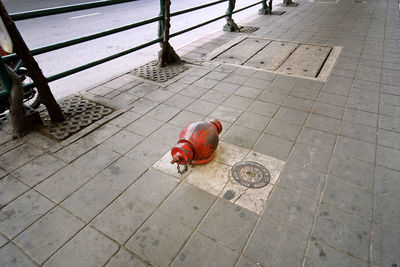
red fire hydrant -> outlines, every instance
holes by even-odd
[[[222,132],[222,124],[217,119],[211,119],[206,122],[202,121],[187,124],[180,134],[178,142],[171,150],[172,159],[171,164],[177,163],[178,172],[181,173],[186,172],[188,164],[204,164],[212,160],[214,153],[218,146],[219,139],[218,135]],[[185,165],[185,169],[181,172],[179,165]]]

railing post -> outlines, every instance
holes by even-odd
[[[258,14],[263,15],[272,14],[272,0],[269,0],[269,2],[267,5],[267,0],[263,0],[262,3],[262,7],[259,11]]]
[[[228,8],[226,14],[227,15],[225,18],[227,22],[224,26],[223,30],[225,31],[234,32],[239,32],[240,30],[240,29],[237,24],[236,24],[232,18],[232,13],[235,7],[235,4],[236,0],[229,0]]]
[[[163,18],[159,21],[159,37],[164,39],[160,42],[161,50],[158,56],[158,64],[160,67],[164,67],[170,64],[178,63],[182,62],[179,57],[176,53],[173,48],[169,43],[170,18],[170,10],[171,0],[160,0],[160,14]]]

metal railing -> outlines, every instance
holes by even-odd
[[[165,14],[162,9],[165,0],[160,0],[160,15],[152,18],[100,32],[77,38],[36,48],[30,50],[32,55],[38,55],[96,39],[156,22],[160,23],[160,29],[164,28]],[[112,5],[136,1],[134,0],[102,0],[93,2],[66,6],[37,10],[10,14],[10,17],[15,21],[23,20],[71,12]],[[234,10],[236,0],[219,0],[168,14],[172,17],[188,13],[216,5],[225,2],[229,2],[228,8],[226,13],[214,18],[171,34],[169,34],[168,39],[182,34],[206,25],[226,17],[230,17],[234,14],[255,6],[261,4],[264,10],[266,4],[266,0],[258,1],[250,5]],[[147,47],[162,41],[164,37],[163,30],[159,30],[158,38],[134,47],[106,57],[102,58],[62,72],[46,77],[47,81],[51,82],[65,77],[98,65],[117,58]],[[18,58],[15,53],[2,57],[4,62],[9,62]],[[24,87],[34,87],[33,83],[24,85]]]

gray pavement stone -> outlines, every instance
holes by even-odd
[[[81,229],[84,227],[84,223],[60,208],[57,207],[51,211],[31,226],[16,238],[14,242],[36,261],[41,264],[55,252]]]
[[[344,178],[356,184],[368,187],[372,189],[374,182],[374,165],[370,163],[363,161],[358,160],[347,157],[338,157],[334,156],[329,170],[329,174],[339,177]]]
[[[384,146],[400,150],[400,133],[389,131],[383,129],[379,129],[378,134],[378,144]]]
[[[400,198],[400,172],[395,171],[382,167],[377,166],[376,171],[375,189],[377,193],[386,194],[390,197]]]
[[[124,195],[120,197],[104,210],[100,215],[95,218],[91,224],[93,226],[120,243],[124,244],[137,229],[141,226],[154,210],[143,203],[130,197],[129,195]]]
[[[373,113],[378,113],[378,101],[361,98],[362,99],[358,98],[349,97],[348,100],[347,107],[350,108],[365,111]]]
[[[105,124],[88,135],[87,135],[86,139],[91,142],[98,144],[102,143],[103,142],[107,139],[114,135],[116,133],[121,130],[121,129],[110,124]]]
[[[0,179],[0,207],[2,207],[9,203],[9,202],[17,197],[26,191],[30,188],[19,181],[12,175],[8,175],[3,178]]]
[[[239,95],[240,96],[254,99],[258,97],[262,91],[263,90],[247,86],[242,86],[234,92],[235,95]],[[261,80],[263,83],[265,82]]]
[[[141,141],[143,140],[143,137],[126,130],[121,130],[121,131],[117,133],[108,139],[103,143],[103,145],[116,152],[120,154],[124,154],[130,150],[135,146]]]
[[[91,176],[80,171],[72,166],[68,165],[35,187],[35,189],[47,197],[54,201],[59,203],[63,200],[70,194],[76,190],[91,178]]]
[[[122,196],[126,195],[131,198],[137,199],[150,205],[150,206],[157,207],[171,192],[175,188],[178,183],[176,179],[159,171],[155,169],[151,168],[144,174],[131,186],[127,190]]]
[[[342,107],[346,106],[347,101],[347,97],[339,95],[333,94],[326,92],[321,92],[321,93],[318,98],[318,102],[320,102],[324,103],[338,106],[342,106]]]
[[[146,95],[145,98],[151,100],[155,102],[162,102],[168,99],[174,94],[164,89],[157,89],[152,92]]]
[[[315,102],[314,100],[311,100],[297,97],[293,96],[289,95],[291,96],[288,96],[284,104],[285,107],[287,107],[298,110],[306,112],[311,112],[313,106]]]
[[[258,262],[263,265],[268,266],[268,265],[275,266],[293,266],[297,265],[302,261],[307,243],[306,237],[290,231],[283,227],[270,222],[270,221],[264,219],[259,222],[256,227],[244,252],[243,255]]]
[[[38,266],[33,261],[29,259],[29,257],[24,254],[19,248],[12,243],[8,243],[7,245],[0,249],[0,266],[25,266],[23,267]]]
[[[200,121],[203,121],[205,117],[206,116],[202,115],[184,110],[179,113],[170,121],[169,122],[170,124],[178,126],[178,127],[182,127],[182,129],[189,123]]]
[[[210,89],[215,86],[218,82],[217,80],[211,79],[204,77],[201,78],[197,80],[197,81],[192,84],[195,86],[197,86],[206,89]]]
[[[133,254],[127,250],[123,248],[120,249],[120,250],[111,260],[106,266],[109,267],[118,267],[122,266],[129,267],[142,267],[151,266],[143,262],[137,257]]]
[[[109,124],[121,128],[123,128],[130,124],[136,120],[141,117],[141,115],[137,113],[129,111],[122,114],[116,118],[110,121]]]
[[[22,231],[27,227],[38,219],[48,211],[54,206],[54,204],[34,191],[30,190],[6,206],[1,208],[0,215],[0,232],[7,236],[8,238],[12,238]]]
[[[213,90],[223,93],[226,93],[231,94],[237,90],[240,86],[241,85],[233,83],[227,82],[219,82],[214,88],[213,86]]]
[[[226,121],[231,122],[233,123],[240,115],[243,112],[236,110],[236,109],[220,105],[220,106],[215,109],[210,115],[212,117],[217,119]]]
[[[2,247],[10,241],[6,238],[6,237],[1,234],[0,235],[0,250],[1,248]]]
[[[259,89],[263,89],[267,87],[270,81],[256,77],[254,74],[251,78],[246,81],[243,85],[247,87],[250,87]]]
[[[117,95],[112,98],[112,101],[116,103],[120,106],[122,107],[126,107],[133,103],[137,100],[139,99],[139,97],[131,94],[130,94],[128,90],[127,92],[121,93]]]
[[[63,247],[44,264],[44,266],[95,266],[104,265],[107,261],[118,249],[118,245],[95,230],[90,227],[86,227],[80,232]]]
[[[214,90],[210,90],[207,92],[199,98],[201,100],[214,103],[216,104],[220,104],[224,102],[230,95],[229,93],[221,92]]]
[[[377,193],[375,194],[374,211],[374,221],[381,226],[390,228],[399,229],[400,225],[400,215],[398,211],[400,207],[399,200],[398,198],[389,196],[387,194]]]
[[[356,139],[367,142],[376,143],[376,134],[377,136],[376,128],[352,122],[346,121],[342,121],[340,128],[340,135],[350,137],[354,139]]]
[[[171,148],[174,144],[175,145],[179,138],[179,134],[182,130],[182,127],[180,127],[173,125],[166,123],[168,124],[165,124],[151,135],[150,134],[149,140],[154,141],[157,143],[160,143],[167,146]]]
[[[346,109],[343,119],[347,121],[354,122],[367,125],[372,127],[376,127],[377,125],[377,116],[376,114],[358,110],[352,109]]]
[[[359,186],[342,179],[332,176],[328,176],[322,200],[322,203],[329,205],[367,219],[372,221],[373,191],[367,188]]]
[[[127,157],[135,160],[143,164],[143,166],[148,167],[152,165],[163,155],[170,149],[171,149],[171,146],[162,144],[149,139],[145,139],[142,143],[139,144],[131,150],[125,155]],[[178,135],[176,138],[178,139]]]
[[[344,108],[328,104],[316,102],[316,103],[313,108],[312,113],[313,113],[330,117],[338,119],[342,119],[344,111]]]
[[[371,163],[375,163],[375,152],[376,148],[375,144],[368,143],[354,139],[349,138],[341,136],[339,136],[336,146],[335,152],[335,156],[338,155],[351,157],[357,159],[363,160]]]
[[[192,238],[188,242],[175,260],[171,265],[173,266],[233,266],[239,256],[239,254],[223,246],[211,239],[197,232],[196,232]]]
[[[305,266],[311,267],[324,266],[328,267],[341,266],[348,266],[367,267],[368,265],[367,263],[359,260],[348,255],[331,248],[323,244],[316,242],[311,242],[310,240],[309,245],[308,252],[306,257]]]
[[[272,119],[265,130],[266,133],[285,138],[292,141],[295,141],[300,132],[301,128],[301,126],[296,124],[286,123],[285,121],[281,121],[276,119]]]
[[[257,71],[250,77],[252,78],[256,78],[267,81],[273,81],[276,77],[277,76],[276,74],[263,71]]]
[[[130,111],[140,114],[142,114],[142,115],[148,112],[158,105],[158,103],[147,99],[141,98],[140,98],[131,105]]]
[[[229,107],[234,108],[241,111],[245,110],[253,101],[252,99],[235,95],[232,95],[226,99],[223,103],[224,106],[228,106]]]
[[[143,116],[137,120],[126,127],[125,129],[133,132],[134,133],[144,136],[148,136],[164,124],[162,121],[151,118],[147,116]]]
[[[305,198],[304,198],[289,191],[280,187],[276,187],[273,191],[268,204],[262,216],[263,220],[270,220],[275,222],[286,226],[295,231],[308,235],[311,229],[315,212],[317,207],[317,201]]]
[[[4,154],[0,157],[0,167],[8,171],[12,171],[18,168],[32,160],[45,153],[31,145],[27,144],[24,144]]]
[[[305,169],[299,166],[297,166],[292,162],[288,162],[285,167],[277,185],[296,192],[301,195],[315,200],[319,200],[321,191],[325,180],[325,174],[311,170],[312,169]]]
[[[260,266],[260,264],[255,262],[256,261],[253,261],[243,256],[240,256],[240,257],[236,265],[238,267],[256,267]]]
[[[349,253],[354,256],[368,262],[369,249],[370,227],[370,223],[368,221],[326,206],[324,205],[320,205],[317,215],[315,226],[313,230],[312,237],[327,244],[328,245],[345,252]],[[335,232],[331,230],[335,228]]]
[[[0,178],[4,177],[7,173],[7,172],[1,169],[0,170]]]
[[[280,108],[275,117],[275,118],[279,120],[284,121],[291,123],[302,125],[304,124],[308,116],[308,113],[301,111],[300,111],[285,107],[281,107],[283,108]]]
[[[30,143],[34,145],[44,149],[44,150],[49,151],[53,153],[61,149],[62,147],[58,142],[46,136],[45,136],[38,132],[32,132],[23,137],[24,142],[26,143]]]
[[[293,142],[289,141],[285,139],[267,134],[262,134],[261,136],[255,145],[253,149],[253,150],[266,155],[280,159],[286,161],[287,158],[293,146]]]
[[[131,89],[125,92],[128,94],[133,95],[139,97],[143,97],[149,94],[160,87],[156,85],[146,83],[142,83],[137,85]]]
[[[219,106],[217,104],[208,102],[201,100],[198,99],[189,106],[186,109],[186,110],[199,114],[207,116],[209,114],[215,109]]]
[[[274,87],[283,88],[288,88],[293,89],[298,81],[300,80],[302,80],[295,77],[291,77],[283,75],[277,75],[277,77],[272,81],[270,85]]]
[[[400,244],[400,232],[395,228],[390,228],[377,225],[374,225],[373,233],[372,246],[372,263],[378,266],[392,266],[397,265],[400,261],[400,257],[398,252],[398,248]]]
[[[242,251],[247,240],[258,218],[257,214],[222,199],[218,199],[216,203],[202,222],[199,227],[199,231],[216,240],[217,240],[238,251]]]
[[[168,121],[176,115],[180,110],[176,108],[162,104],[160,104],[160,105],[156,107],[151,111],[147,114],[150,117],[159,120],[167,122]]]
[[[264,129],[267,125],[270,120],[268,117],[262,116],[255,113],[249,112],[244,112],[239,118],[236,122],[237,125],[239,125],[252,129],[260,131],[263,131]]]
[[[340,128],[341,122],[340,120],[320,115],[312,113],[309,117],[306,123],[306,126],[319,130],[335,134],[337,134]]]
[[[198,98],[207,92],[208,90],[195,85],[191,85],[189,86],[181,91],[180,90],[180,94],[184,95],[189,97]]]
[[[286,95],[280,93],[268,91],[263,91],[257,98],[257,100],[274,104],[278,105],[282,105],[285,101],[287,97]]]
[[[297,140],[298,143],[302,143],[311,146],[329,151],[332,150],[336,140],[336,136],[332,134],[330,134],[317,130],[312,129],[304,126]]]
[[[319,90],[316,90],[303,87],[296,86],[291,93],[292,96],[295,96],[301,98],[312,100],[316,100],[320,92]]]
[[[328,167],[331,154],[330,152],[313,147],[307,145],[301,144],[295,144],[289,157],[287,162],[289,163],[291,162],[306,169],[309,169],[319,171],[325,173]]]
[[[191,97],[180,94],[175,94],[175,95],[171,97],[167,100],[164,103],[164,104],[181,109],[183,109],[188,106],[196,100],[196,99]]]
[[[400,132],[400,119],[398,118],[397,118],[386,116],[379,115],[379,128],[397,132]]]
[[[337,76],[331,75],[328,79],[324,87],[323,86],[323,91],[335,94],[346,96],[349,94],[353,81],[353,79]]]
[[[193,83],[201,77],[197,76],[188,74],[186,75],[180,79],[179,78],[179,82],[183,83],[189,85],[187,84],[191,84]]]
[[[224,79],[224,82],[227,82],[241,85],[245,83],[249,77],[247,76],[242,75],[238,74],[235,72],[234,72],[230,74]]]
[[[70,163],[76,159],[92,149],[96,146],[96,143],[92,142],[85,138],[82,138],[58,151],[58,152],[54,154],[59,158],[63,160],[68,163]]]
[[[147,261],[158,266],[168,266],[192,232],[193,230],[175,221],[160,213],[156,212],[152,216],[136,233],[127,243],[125,246]]]
[[[190,185],[182,184],[173,192],[161,206],[159,209],[162,212],[192,227],[196,227],[204,216],[214,201],[215,201],[216,197],[204,191],[191,186]]]
[[[277,105],[264,102],[256,100],[249,106],[248,111],[272,118],[279,108]]]
[[[73,166],[93,176],[99,173],[109,165],[120,157],[120,155],[114,152],[102,145],[95,148],[79,158],[72,163]]]

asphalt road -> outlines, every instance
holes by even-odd
[[[21,21],[16,22],[18,27],[27,44],[31,49],[50,44],[98,32],[150,18],[159,15],[159,0],[138,0],[133,2],[104,7]],[[157,24],[153,23],[145,26],[63,49],[58,50],[35,57],[46,76],[54,74],[110,55],[133,47],[157,38]],[[56,98],[60,98],[92,87],[156,58],[159,45],[157,44],[152,46],[90,69],[50,83],[51,88]],[[215,6],[172,18],[171,23],[171,33],[178,31],[223,14],[227,8],[227,2]],[[2,0],[10,13],[87,2],[83,0]],[[206,26],[171,39],[171,44],[176,49],[205,35],[221,29],[225,22],[223,19]],[[210,1],[193,0],[189,1],[181,0],[172,0],[171,11],[176,11],[206,3]],[[260,7],[256,6],[234,15],[236,22],[255,14]],[[242,0],[237,2],[237,9],[255,2],[255,0]]]

